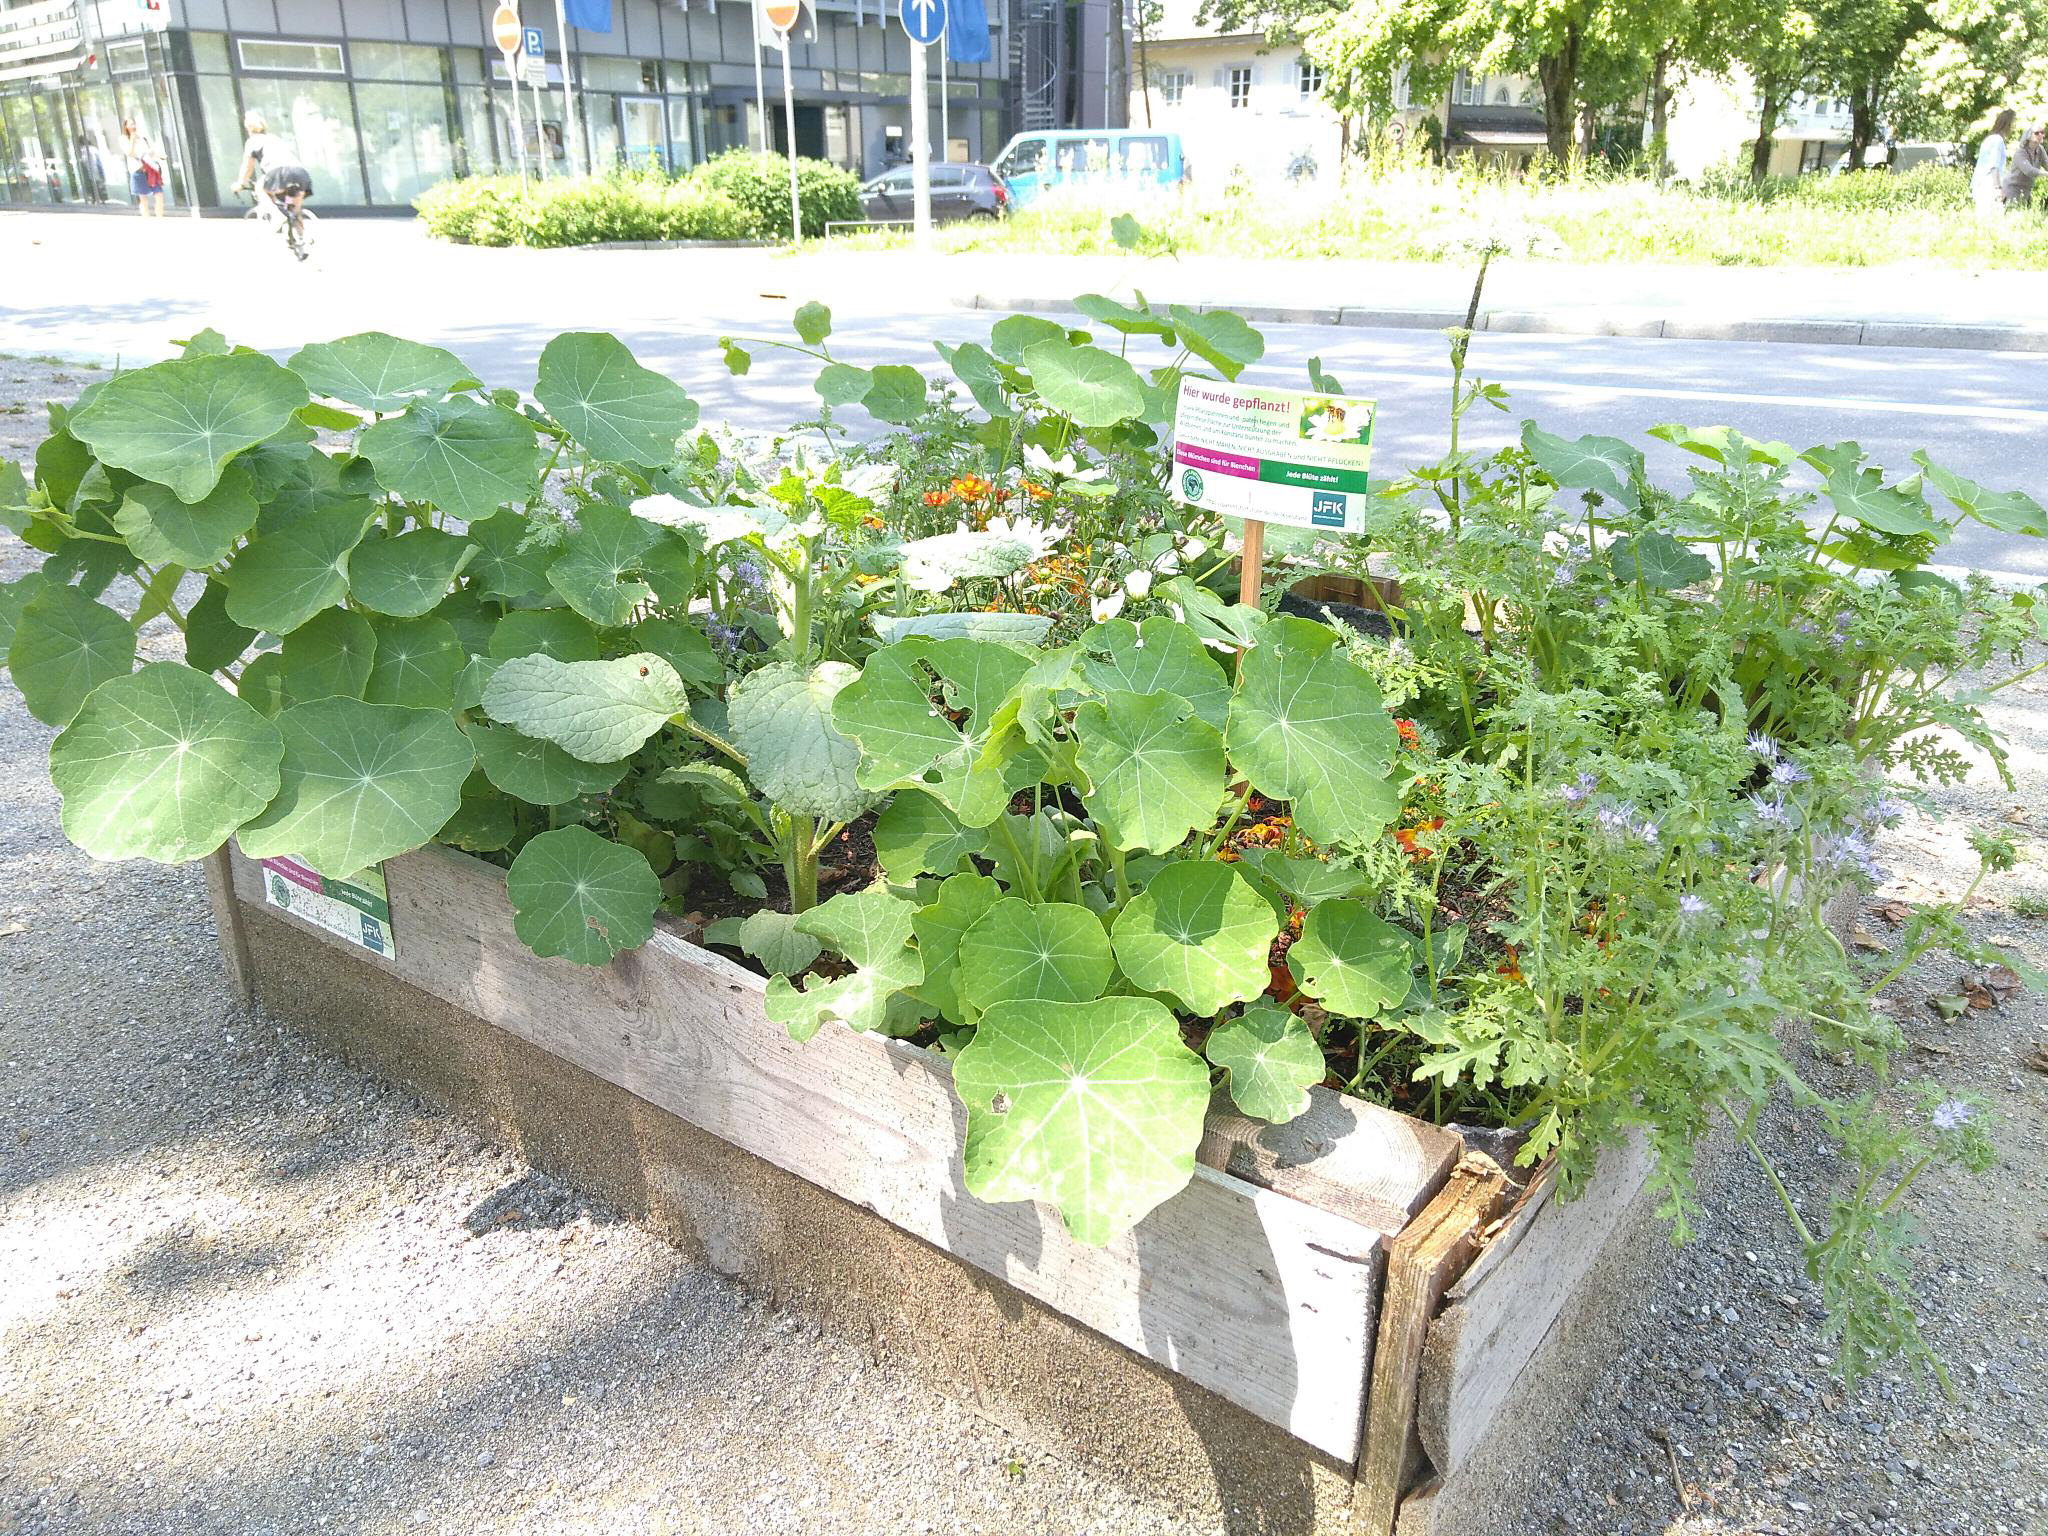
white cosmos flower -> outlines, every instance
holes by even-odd
[[[1133,570],[1124,577],[1123,587],[1131,597],[1142,600],[1148,596],[1153,584],[1153,573],[1147,570]]]
[[[1106,472],[1099,467],[1081,468],[1071,453],[1054,458],[1036,445],[1027,443],[1021,452],[1025,466],[1040,476],[1084,482],[1093,482],[1105,477]]]
[[[1091,616],[1094,622],[1101,623],[1114,618],[1122,611],[1126,598],[1123,588],[1119,588],[1106,597],[1091,600]]]
[[[1021,515],[1010,517],[999,515],[988,518],[987,532],[1030,546],[1030,560],[1034,562],[1044,558],[1068,538],[1070,530],[1038,522]]]

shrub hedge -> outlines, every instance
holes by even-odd
[[[485,176],[446,181],[431,188],[414,203],[431,234],[453,242],[490,246],[558,247],[608,241],[788,238],[789,230],[788,173],[785,160],[747,151],[732,151],[672,180],[661,172],[621,169],[586,179],[521,182],[514,176]],[[859,181],[850,173],[822,161],[799,160],[799,189],[805,234],[822,234],[825,221],[860,218]]]

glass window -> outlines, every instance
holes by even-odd
[[[194,68],[200,73],[227,74],[231,69],[226,35],[220,33],[194,32],[187,35]]]
[[[136,38],[105,42],[105,58],[109,71],[116,76],[146,73],[151,68],[147,45],[143,39]]]
[[[368,82],[356,86],[358,119],[369,182],[369,200],[376,204],[407,205],[429,187],[454,173],[454,157],[445,98],[442,87]]]
[[[413,46],[386,42],[355,41],[350,44],[354,73],[357,79],[402,81],[423,84],[438,84],[443,80],[442,50],[433,47]]]
[[[1252,84],[1252,70],[1248,65],[1229,68],[1225,75],[1228,94],[1227,105],[1234,109],[1248,108],[1250,104]]]
[[[1038,138],[1026,138],[1015,143],[1005,150],[995,167],[998,174],[1007,178],[1035,173],[1040,169],[1045,153],[1045,140]]]
[[[1300,97],[1304,100],[1311,99],[1321,94],[1324,78],[1321,66],[1312,60],[1304,58],[1299,61],[1298,70],[1298,87]]]
[[[472,84],[481,83],[484,77],[480,55],[473,49],[456,49],[453,55],[454,75],[458,81]]]
[[[1118,168],[1126,174],[1150,175],[1164,169],[1167,162],[1167,144],[1164,137],[1137,136],[1123,139],[1118,147]]]
[[[696,143],[691,101],[680,97],[672,97],[668,103],[670,141],[672,166],[679,171],[695,164],[700,157],[695,152]],[[676,71],[671,65],[671,75]]]
[[[347,83],[247,77],[240,81],[245,108],[263,113],[271,132],[285,138],[313,179],[316,199],[322,204],[358,206],[366,202],[353,108]],[[237,164],[241,139],[239,132],[233,141],[237,146]]]
[[[507,144],[507,127],[502,118],[493,123],[494,108],[492,94],[477,86],[459,86],[456,92],[462,157],[457,174],[486,175],[513,169],[509,152],[500,160],[500,147]]]
[[[1192,79],[1191,71],[1171,70],[1162,73],[1159,78],[1159,88],[1162,101],[1167,106],[1179,106]]]
[[[241,38],[237,40],[242,67],[246,70],[257,70],[340,75],[345,72],[342,44]]]
[[[615,95],[592,91],[584,98],[582,106],[590,132],[591,169],[600,172],[619,163],[622,154]]]

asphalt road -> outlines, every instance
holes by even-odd
[[[491,252],[437,245],[400,222],[328,221],[315,263],[296,269],[249,224],[0,214],[0,351],[135,362],[167,355],[173,340],[210,324],[232,339],[285,354],[303,342],[374,328],[451,347],[491,382],[530,387],[539,350],[560,330],[608,329],[699,397],[709,418],[768,431],[811,410],[815,361],[762,348],[744,379],[727,374],[714,341],[721,334],[791,339],[786,320],[798,303],[816,296],[834,307],[833,351],[851,363],[909,362],[938,372],[932,340],[984,339],[996,315],[956,307],[952,295],[972,288],[964,267],[880,258],[793,259],[762,250]],[[1658,477],[1682,485],[1688,456],[1642,435],[1654,423],[1722,424],[1798,447],[1853,438],[1903,474],[1916,447],[1980,482],[2048,497],[2048,357],[2026,353],[1485,333],[1474,338],[1469,366],[1512,393],[1506,413],[1479,406],[1466,420],[1466,442],[1486,448],[1513,440],[1524,416],[1567,436],[1597,431],[1643,443]],[[1389,471],[1437,458],[1447,443],[1449,374],[1445,338],[1431,331],[1269,324],[1267,358],[1248,375],[1262,382],[1302,385],[1311,355],[1348,388],[1380,400],[1378,467]],[[1947,547],[1944,562],[2030,581],[2048,580],[2048,543],[1969,527]],[[1171,264],[1131,274],[1152,292],[1173,291]]]

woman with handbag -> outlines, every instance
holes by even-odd
[[[122,147],[129,166],[130,190],[142,215],[147,216],[151,211],[149,205],[151,198],[155,201],[154,214],[163,217],[165,200],[164,192],[167,164],[162,146],[130,117],[121,122]]]

